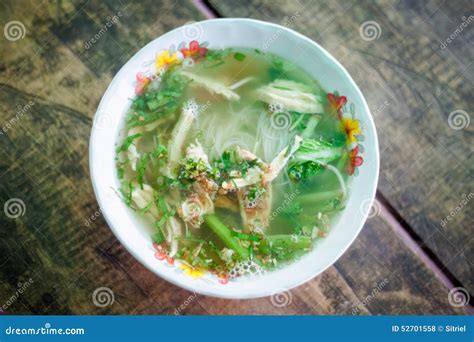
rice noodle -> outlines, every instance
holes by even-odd
[[[172,169],[175,167],[181,156],[184,145],[185,140],[191,128],[192,124],[195,120],[199,114],[198,107],[194,100],[189,100],[183,107],[181,116],[179,120],[174,129],[172,137],[169,142],[168,155],[168,160],[169,174],[172,175]]]
[[[205,132],[201,138],[203,145],[207,147],[207,153],[210,160],[219,158],[225,150],[240,147],[251,151],[257,142],[255,135],[246,132],[249,128],[249,118],[253,116],[255,110],[251,108],[246,108],[236,111],[229,105],[229,113],[225,115],[218,113],[208,111],[198,118],[197,129]]]
[[[257,150],[257,154],[260,155],[265,162],[269,162],[283,149],[290,143],[291,139],[294,135],[289,132],[285,129],[278,129],[274,128],[271,121],[271,117],[265,112],[261,113],[257,123],[257,141],[261,141],[260,151]]]

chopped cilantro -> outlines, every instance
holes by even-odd
[[[151,89],[141,94],[133,100],[130,113],[127,119],[127,123],[128,127],[142,126],[160,119],[174,115],[181,104],[181,96],[185,88],[190,81],[182,77],[178,74],[174,73],[169,70],[162,76],[162,80],[159,89]]]

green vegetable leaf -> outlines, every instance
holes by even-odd
[[[337,159],[341,156],[341,148],[336,147],[331,143],[323,140],[309,139],[305,139],[293,156],[293,158],[289,164],[288,171],[289,176],[294,180],[299,180],[311,177],[318,173],[327,164]]]
[[[261,239],[261,237],[257,235],[253,234],[247,234],[234,231],[231,231],[232,236],[234,236],[241,240],[248,241],[260,241]]]

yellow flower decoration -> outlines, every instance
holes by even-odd
[[[361,129],[358,120],[350,118],[343,118],[342,121],[342,125],[347,135],[349,145],[351,143],[356,143],[357,141],[356,136],[360,134],[361,134]]]
[[[201,277],[205,274],[204,273],[202,270],[198,269],[196,269],[184,263],[179,264],[179,268],[184,270],[184,274],[193,278],[194,279],[196,279]]]
[[[157,70],[159,71],[164,68],[175,64],[179,64],[181,61],[178,57],[178,53],[176,52],[171,55],[169,51],[167,50],[163,50],[162,52],[157,55],[155,63]]]

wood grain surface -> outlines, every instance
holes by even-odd
[[[154,275],[140,264],[122,247],[102,218],[91,187],[88,160],[88,142],[93,115],[100,99],[112,77],[125,62],[147,42],[173,28],[204,17],[193,3],[185,1],[28,2],[5,1],[0,4],[0,23],[4,25],[13,20],[20,20],[26,28],[26,36],[16,41],[0,38],[0,205],[12,199],[20,199],[25,205],[22,216],[14,218],[0,214],[0,309],[9,314],[271,314],[279,315],[298,314],[467,314],[466,309],[453,307],[448,300],[449,290],[404,240],[382,213],[369,220],[358,239],[336,264],[308,283],[277,296],[254,300],[230,301],[197,295],[170,284]],[[383,155],[384,168],[391,167],[383,177],[412,177],[410,186],[404,185],[400,194],[400,184],[390,188],[388,180],[382,180],[381,190],[410,224],[426,208],[415,201],[426,181],[420,179],[423,170],[414,167],[412,172],[402,172],[386,151]],[[415,135],[406,121],[411,112],[399,113],[400,117],[391,117],[398,105],[394,104],[376,118],[379,131],[389,124],[396,134],[405,134],[407,138],[397,139],[382,133],[383,149],[401,149],[408,143],[426,149],[430,141],[434,159],[437,140],[431,140],[421,130]],[[353,31],[334,32],[325,38],[328,49],[344,62],[353,58],[336,55],[345,48],[363,70],[374,72],[364,52],[355,52],[358,24]],[[216,2],[216,8],[230,16],[245,8],[246,14],[256,16],[262,9],[276,21],[296,10],[287,3],[232,3]],[[113,290],[114,302],[102,308],[93,302],[93,292],[103,286]],[[453,145],[443,142],[460,155],[466,148],[467,134],[466,130],[452,132]],[[378,93],[377,101],[385,99],[383,88],[374,89],[368,79],[358,79],[364,90],[373,106],[369,89]],[[114,15],[120,18],[87,49],[87,44]],[[374,9],[361,7],[345,16],[354,23]],[[452,202],[433,199],[427,196],[442,216]],[[297,30],[308,31],[312,25],[320,25],[311,16],[301,22]],[[461,279],[466,266],[446,264]],[[443,188],[466,191],[468,183],[463,187],[454,182],[443,184]],[[451,85],[446,81],[446,88],[462,94],[463,84]],[[465,250],[459,253],[459,259],[467,252],[469,227],[464,228]],[[412,116],[420,126],[428,121],[420,113]],[[468,212],[462,211],[455,220],[469,220]],[[346,36],[350,47],[335,47]],[[437,218],[426,215],[421,223],[430,224]],[[470,182],[461,171],[453,179]],[[450,225],[450,234],[463,234]],[[400,207],[400,197],[411,203]],[[432,126],[440,130],[443,118]],[[450,192],[451,198],[455,198],[457,192]],[[431,170],[425,177],[434,177]],[[324,8],[337,5],[329,3]],[[426,155],[423,160],[430,165]],[[408,107],[410,102],[402,101]]]
[[[400,214],[426,246],[438,257],[443,266],[473,294],[474,290],[473,260],[474,256],[473,165],[473,125],[469,123],[473,105],[474,59],[474,31],[472,27],[474,6],[471,1],[323,1],[283,1],[247,0],[236,2],[225,0],[211,0],[211,4],[224,16],[254,18],[287,25],[313,39],[326,49],[344,65],[361,89],[367,100],[375,120],[378,133],[381,153],[381,166],[379,191]],[[455,215],[449,221],[445,218],[453,211]],[[452,35],[456,36],[450,43],[445,41]],[[363,31],[371,26],[373,31]],[[471,22],[464,27],[462,22]]]

